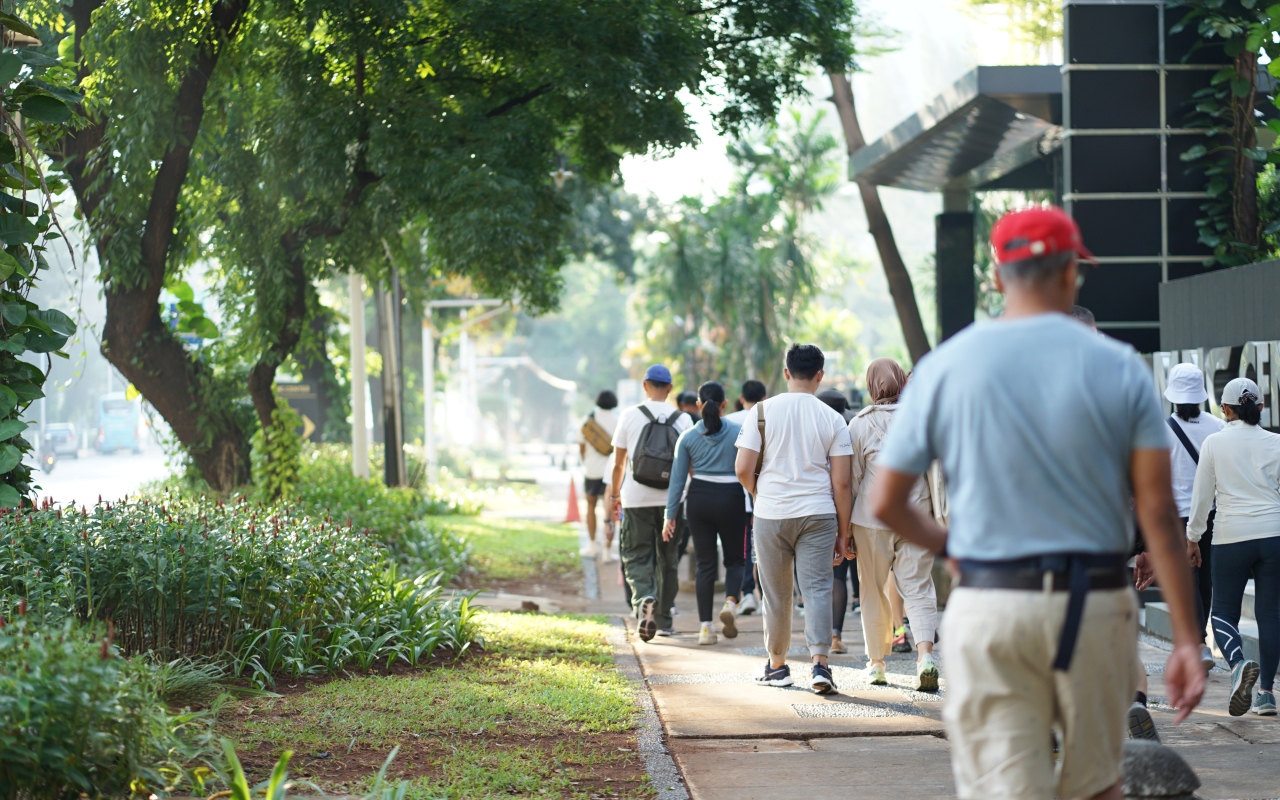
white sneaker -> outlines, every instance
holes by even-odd
[[[588,543],[580,547],[579,554],[581,557],[588,558],[593,558],[596,554],[596,548],[595,543],[589,541]]]
[[[745,616],[753,613],[758,610],[759,606],[754,593],[746,593],[738,605],[736,610],[736,614]]]
[[[710,623],[704,623],[701,628],[698,643],[700,645],[713,645],[717,643],[718,639],[713,627]]]
[[[938,691],[939,685],[939,672],[932,654],[924,654],[917,664],[917,674],[918,682],[917,691],[934,693]]]
[[[1202,665],[1206,672],[1210,671],[1215,667],[1216,663],[1211,649],[1207,646],[1202,646],[1201,651],[1201,657]]]
[[[887,685],[887,681],[884,663],[868,665],[861,673],[864,681],[867,685],[882,686]]]
[[[680,615],[680,613],[676,607],[672,606],[670,610],[670,615],[672,618],[676,617]]]
[[[722,631],[726,638],[732,639],[737,637],[738,631],[736,624],[735,614],[736,606],[733,602],[726,600],[720,613],[719,618],[722,624]]]

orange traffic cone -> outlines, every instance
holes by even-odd
[[[570,482],[568,500],[568,508],[565,523],[576,523],[581,521],[578,499],[576,493],[576,487],[572,479]]]

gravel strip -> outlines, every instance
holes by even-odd
[[[639,660],[629,640],[629,634],[622,617],[614,616],[608,642],[613,646],[613,658],[616,670],[633,684],[641,713],[638,731],[638,745],[653,787],[659,800],[689,800],[689,795],[679,771],[665,744],[665,734],[649,689],[642,672]]]

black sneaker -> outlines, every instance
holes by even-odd
[[[790,671],[789,666],[785,664],[780,667],[774,668],[767,660],[763,674],[755,678],[756,684],[778,687],[792,686],[793,682]]]
[[[833,679],[831,671],[827,665],[819,663],[815,663],[812,667],[812,688],[815,693],[821,695],[832,694],[837,691],[837,687]]]
[[[1152,717],[1146,705],[1135,701],[1130,707],[1127,717],[1127,724],[1128,734],[1131,739],[1145,739],[1160,742],[1159,736]]]
[[[637,609],[638,620],[638,631],[641,640],[647,642],[654,638],[656,631],[656,624],[654,620],[654,612],[657,600],[651,596],[643,597]]]

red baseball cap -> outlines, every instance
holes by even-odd
[[[997,264],[1011,263],[1031,258],[1065,252],[1074,252],[1096,266],[1096,262],[1091,252],[1083,246],[1081,231],[1076,222],[1058,206],[1032,208],[1011,212],[1001,217],[992,229],[991,246]]]

